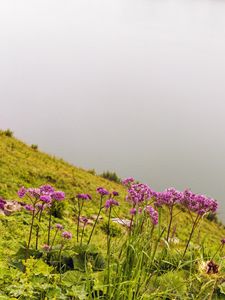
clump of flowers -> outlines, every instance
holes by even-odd
[[[127,178],[126,178],[122,180],[122,184],[127,187],[128,187],[135,182],[135,179],[133,177],[129,177]]]
[[[157,225],[158,223],[158,212],[151,206],[146,206],[145,211],[146,209],[146,211],[149,215],[152,223],[153,225]]]
[[[103,203],[103,198],[108,195],[110,194],[109,191],[102,187],[98,187],[96,190],[96,192],[100,195],[100,199],[99,208],[97,216],[95,220],[95,222],[92,228],[92,230],[89,237],[87,244],[89,245],[89,244],[91,240],[96,226],[99,219],[100,214],[103,208],[104,208]]]
[[[102,196],[109,195],[109,190],[108,192],[105,188],[101,187],[99,187],[96,189],[97,193],[98,193]]]
[[[155,205],[159,206],[163,206],[164,205],[169,207],[173,207],[176,204],[182,203],[181,202],[183,198],[183,193],[179,191],[174,188],[169,188],[164,191],[165,192],[157,193],[156,201]]]
[[[82,212],[83,206],[85,201],[92,200],[92,199],[91,195],[82,193],[81,193],[77,195],[77,199],[78,199],[77,203],[78,207],[77,224],[77,242],[79,241],[79,237],[80,225],[80,217]]]
[[[146,184],[138,183],[134,183],[136,184],[132,184],[128,189],[128,193],[126,199],[129,202],[135,206],[141,203],[150,199],[154,196],[155,196],[155,192]]]
[[[72,239],[72,233],[67,231],[65,231],[62,233],[62,237],[65,239],[69,239],[67,240]]]
[[[54,201],[60,201],[64,200],[65,196],[64,192],[60,191],[55,191],[55,189],[50,185],[44,185],[39,188],[30,188],[26,189],[25,187],[21,187],[18,192],[18,196],[23,199],[25,196],[29,199],[30,203],[31,204],[25,204],[24,207],[26,210],[32,212],[32,217],[29,235],[27,246],[27,256],[28,254],[28,249],[29,251],[31,241],[35,218],[39,219],[38,220],[38,223],[36,229],[36,250],[38,249],[38,245],[40,225],[41,220],[43,211],[45,207],[48,208],[49,215],[48,234],[47,241],[47,245],[51,244],[50,243],[50,239],[51,219],[52,215],[51,208],[54,203]]]
[[[108,209],[114,206],[119,206],[119,202],[112,198],[111,198],[107,200],[106,200],[105,204],[105,208]]]
[[[174,188],[169,188],[165,190],[165,191],[157,193],[157,195],[156,199],[155,206],[160,207],[165,206],[168,208],[169,212],[169,220],[167,232],[166,240],[169,241],[170,234],[172,223],[173,218],[174,216],[173,214],[174,206],[181,203],[183,199],[183,193],[179,191]]]
[[[193,212],[201,216],[207,213],[212,212],[210,213],[215,213],[218,207],[217,201],[204,195],[199,194],[195,194],[191,191],[189,190],[185,190],[183,194],[182,204],[191,212]]]

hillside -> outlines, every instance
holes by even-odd
[[[34,149],[13,137],[6,136],[2,131],[0,134],[0,198],[7,200],[20,200],[17,194],[18,189],[22,186],[26,188],[37,187],[48,184],[53,186],[55,189],[65,191],[66,198],[62,215],[60,219],[53,217],[53,222],[62,224],[66,229],[71,231],[74,237],[76,236],[76,219],[77,209],[75,195],[82,193],[88,193],[93,197],[92,201],[85,205],[82,214],[90,218],[93,214],[97,215],[99,204],[99,196],[96,192],[96,188],[101,186],[111,191],[115,191],[119,192],[118,200],[120,204],[119,210],[119,214],[121,218],[131,219],[129,212],[130,208],[128,204],[124,199],[126,194],[126,190],[122,185],[111,182],[82,169],[71,165],[62,160]],[[9,264],[12,264],[12,258],[21,247],[21,243],[25,242],[30,224],[30,214],[23,209],[8,216],[0,215],[0,226],[1,232],[0,245],[1,269],[5,272],[9,269]],[[217,249],[221,239],[225,236],[224,226],[204,219],[201,222],[193,238],[193,251],[201,252],[201,257],[207,256],[209,259]],[[176,212],[176,216],[172,222],[173,236],[182,244],[177,248],[181,249],[188,237],[191,226],[191,216],[186,212],[175,208]],[[125,238],[126,228],[115,223],[112,227],[115,232],[115,236],[112,240],[113,247],[118,250],[116,247],[122,247]],[[104,256],[108,250],[104,248],[104,244],[108,242],[107,229],[97,228],[93,243],[102,250]],[[168,215],[167,210],[163,209],[160,216],[161,227],[154,231],[156,241],[161,244],[157,247],[163,247],[164,242],[156,239],[156,233],[161,237],[160,229],[168,222]],[[164,268],[174,272],[171,266],[177,259],[173,258],[170,262],[168,257],[164,257],[160,262]],[[156,295],[148,298],[142,298],[137,296],[139,291],[137,291],[136,298],[113,296],[109,299],[166,299]],[[70,296],[64,298],[60,296],[49,296],[43,299],[87,299],[82,297]],[[187,297],[174,295],[174,290],[171,297],[167,295],[167,299],[193,299]],[[12,298],[7,298],[10,292],[0,295],[0,299],[19,299],[13,294]],[[102,211],[103,223],[107,228],[107,211]],[[91,231],[90,225],[84,233],[84,240],[86,242]],[[177,255],[177,250],[171,245],[168,247],[170,254]],[[39,295],[36,298],[33,294],[20,299],[42,299]],[[188,294],[187,287],[181,291],[181,295]],[[177,276],[186,278],[187,274],[180,274],[180,268]],[[111,217],[118,217],[117,213],[113,209]],[[4,275],[0,271],[0,286]],[[44,244],[46,238],[40,237],[41,244]],[[47,216],[43,220],[43,224],[47,226]],[[148,268],[153,268],[153,261]],[[95,299],[101,299],[99,295]],[[167,280],[163,279],[164,285]],[[164,253],[160,251],[157,255]],[[172,281],[177,278],[171,278]],[[163,292],[160,289],[159,294]]]

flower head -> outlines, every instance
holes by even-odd
[[[157,225],[158,223],[158,212],[151,206],[146,206],[145,208],[146,212],[148,212],[151,219],[153,225]]]
[[[4,210],[4,209],[6,202],[4,199],[0,198],[0,209]]]
[[[127,201],[135,205],[139,204],[144,201],[148,200],[152,197],[153,197],[155,193],[148,185],[140,183],[136,183],[138,184],[132,184],[128,190],[128,194],[126,198]]]
[[[126,178],[122,180],[122,184],[127,187],[128,187],[135,182],[135,179],[133,177],[129,177],[127,178]]]
[[[225,242],[225,238],[223,238],[222,240],[221,238],[221,242],[224,246]]]
[[[112,194],[114,197],[119,196],[119,193],[117,191],[113,191]]]
[[[54,188],[50,185],[44,185],[40,187],[40,192],[44,194],[50,194],[50,196],[53,192],[54,194]]]
[[[59,224],[58,222],[55,226],[56,229],[58,230],[62,230],[63,229],[63,225]]]
[[[131,216],[132,215],[136,215],[137,211],[137,209],[135,208],[131,208],[130,211]]]
[[[183,193],[179,191],[174,188],[169,188],[164,191],[165,192],[157,193],[156,207],[157,206],[161,206],[165,205],[170,207],[181,202],[183,198]]]
[[[43,250],[47,252],[51,249],[50,245],[46,244],[45,243],[42,247]]]
[[[115,199],[111,198],[107,200],[106,200],[105,204],[105,208],[107,209],[114,206],[119,206],[118,200],[117,202]]]
[[[89,221],[87,217],[81,216],[79,219],[79,221],[85,225],[88,224]]]
[[[217,201],[204,195],[199,194],[195,194],[189,190],[185,190],[183,194],[182,204],[188,208],[188,210],[189,210],[198,214],[199,215],[203,215],[208,212],[215,213],[218,207]]]
[[[42,195],[40,196],[40,200],[44,202],[45,203],[51,203],[52,199],[51,196],[50,196],[46,194],[47,195]]]
[[[102,187],[98,187],[96,191],[102,196],[109,195],[109,192],[105,189]]]
[[[29,188],[28,187],[27,192],[31,197],[38,199],[40,197],[40,193],[41,193],[39,188]]]
[[[34,211],[35,209],[33,205],[30,205],[28,204],[23,207],[28,211]]]
[[[55,192],[51,194],[52,199],[56,200],[57,201],[61,201],[65,199],[65,193],[61,191],[55,191]]]
[[[18,192],[18,196],[21,198],[22,198],[26,195],[27,189],[25,187],[21,187]]]
[[[72,233],[67,231],[65,231],[62,233],[62,237],[69,240],[70,239],[72,238]]]
[[[78,194],[77,197],[78,199],[87,200],[91,200],[92,199],[90,195],[88,194]]]

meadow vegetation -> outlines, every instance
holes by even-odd
[[[224,226],[217,221],[216,214],[219,205],[214,199],[186,190],[181,192],[173,188],[169,188],[162,192],[157,192],[145,184],[140,183],[131,177],[124,180],[119,184],[68,164],[62,160],[43,153],[17,140],[10,134],[0,131],[0,226],[1,230],[0,247],[0,299],[42,300],[49,299],[119,299],[123,300],[140,299],[225,299],[225,268],[224,255],[225,233]],[[9,210],[10,204],[17,209]]]

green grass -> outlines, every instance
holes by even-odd
[[[158,243],[153,262],[148,256],[149,253],[154,253],[153,246],[148,246],[146,252],[142,249],[148,244],[148,227],[145,233],[135,235],[134,239],[127,240],[127,229],[118,225],[110,224],[111,229],[108,231],[108,224],[106,211],[102,210],[103,222],[97,226],[90,248],[81,248],[75,243],[76,229],[76,212],[74,208],[76,204],[75,195],[79,193],[88,193],[92,195],[93,200],[85,204],[82,215],[90,216],[98,212],[99,197],[96,193],[96,188],[102,186],[111,191],[115,190],[120,193],[119,199],[120,207],[112,211],[112,217],[122,217],[129,218],[129,206],[125,199],[126,191],[123,186],[71,165],[63,160],[44,153],[18,140],[10,135],[0,131],[0,197],[12,200],[18,200],[17,192],[20,186],[31,187],[38,187],[44,184],[49,184],[65,192],[66,198],[62,219],[53,218],[53,223],[62,223],[66,229],[72,231],[73,235],[72,248],[64,249],[68,256],[72,255],[77,266],[76,270],[67,271],[62,277],[41,260],[31,258],[26,261],[26,272],[22,273],[15,265],[15,261],[19,262],[17,253],[21,246],[27,239],[31,217],[29,213],[24,211],[17,212],[9,216],[0,216],[0,228],[1,232],[0,245],[0,299],[85,299],[87,290],[96,291],[95,299],[102,299],[97,291],[107,291],[108,287],[103,284],[104,272],[100,270],[107,252],[106,246],[108,239],[107,232],[112,232],[111,243],[112,250],[110,264],[112,278],[110,282],[113,286],[117,286],[117,290],[111,289],[111,299],[223,299],[213,286],[223,292],[224,263],[220,256],[216,257],[221,266],[221,271],[217,277],[211,277],[201,273],[198,269],[200,262],[209,259],[217,249],[221,239],[225,236],[224,226],[204,219],[195,234],[186,257],[186,261],[182,262],[180,256],[191,228],[191,220],[188,214],[176,208],[177,216],[173,219],[172,229],[179,242],[178,245],[168,244],[162,239],[156,241],[164,225],[168,223],[168,214],[166,210],[162,211],[160,226],[155,229],[153,237],[154,245]],[[92,227],[88,226],[84,236],[84,242],[87,241]],[[85,265],[86,273],[83,269],[84,263],[82,256],[88,255],[90,261]],[[130,256],[135,263],[133,269],[126,261]],[[41,246],[47,241],[44,233],[40,241]],[[47,226],[47,218],[44,218],[42,232]],[[117,258],[121,250],[123,252],[121,261]],[[97,253],[100,260],[92,262]],[[60,243],[59,236],[56,240],[56,244]],[[140,283],[140,292],[137,287]],[[213,298],[210,294],[213,290]],[[15,284],[10,283],[16,280]]]

